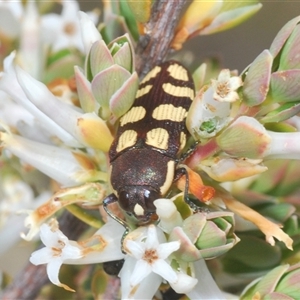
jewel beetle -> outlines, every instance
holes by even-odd
[[[143,225],[157,220],[156,209],[153,202],[157,199],[165,196],[175,180],[186,173],[185,169],[178,166],[182,158],[182,153],[190,136],[185,124],[188,111],[195,95],[193,78],[184,66],[174,60],[155,66],[144,78],[140,83],[133,106],[120,118],[117,133],[109,151],[110,165],[110,181],[113,192],[104,199],[104,208],[111,216],[118,220],[108,209],[109,203],[118,202],[123,211],[139,225]]]

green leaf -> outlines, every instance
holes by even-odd
[[[282,182],[282,180],[284,176],[287,172],[289,167],[289,162],[285,160],[275,160],[271,161],[268,161],[265,163],[268,168],[268,170],[264,173],[260,175],[259,179],[258,179],[252,184],[251,189],[251,190],[264,194],[270,194],[273,189]]]
[[[118,118],[127,112],[132,105],[135,99],[136,92],[138,88],[139,82],[138,76],[136,72],[134,72],[124,83],[112,96],[110,100],[110,109],[114,115]]]
[[[273,56],[274,57],[278,54],[286,41],[292,32],[295,27],[300,21],[300,16],[297,16],[284,25],[284,26],[278,33],[272,43],[270,47],[270,52]]]
[[[134,72],[135,68],[135,57],[134,48],[132,44],[128,34],[119,37],[114,40],[108,44],[108,48],[109,48],[113,56],[114,62],[127,70],[131,73]]]
[[[263,297],[263,300],[293,300],[296,298],[292,298],[282,293],[277,292],[273,292]]]
[[[294,102],[300,100],[300,91],[299,87],[300,77],[300,69],[294,69],[296,70],[291,70],[274,72],[271,76],[270,90],[270,94],[273,102]]]
[[[279,203],[275,205],[271,205],[264,207],[265,208],[259,210],[259,214],[260,213],[266,217],[271,218],[276,221],[280,223],[284,223],[295,211],[295,207],[290,204],[286,203]]]
[[[256,286],[255,291],[261,293],[259,294],[263,296],[265,295],[274,292],[278,283],[278,282],[281,278],[281,276],[285,273],[289,266],[287,265],[283,265],[275,268],[264,276],[258,283]],[[250,299],[255,296],[253,295],[249,295],[250,294],[246,295],[251,298],[248,299]]]
[[[258,120],[262,123],[281,122],[287,120],[300,112],[300,102],[292,102],[290,103],[285,103],[276,109],[275,109],[260,119]]]
[[[49,60],[49,64],[45,73],[43,80],[43,82],[47,84],[48,83],[58,78],[63,78],[67,79],[71,78],[74,74],[74,65],[83,65],[83,61],[81,56],[76,53],[62,50],[63,51],[60,51],[58,55]]]
[[[137,1],[127,0],[128,5],[135,18],[138,22],[145,23],[149,20],[151,11],[151,5],[152,1],[150,0]]]
[[[257,237],[253,236],[248,236],[245,234],[239,234],[241,241],[232,248],[225,256],[222,260],[224,264],[224,270],[229,273],[240,274],[252,272],[257,272],[272,268],[278,265],[281,259],[281,255],[280,248],[276,246],[272,246],[263,240]]]
[[[121,67],[117,65],[112,65],[112,66],[102,71],[95,76],[93,80],[91,85],[94,96],[101,106],[105,108],[109,107],[110,100],[112,96],[124,83],[131,75],[128,71]]]
[[[82,71],[76,66],[75,67],[75,75],[77,91],[80,103],[80,105],[84,112],[95,112],[98,110],[97,107],[99,105],[96,101],[91,91],[91,85],[90,83],[84,75]]]
[[[245,79],[243,89],[243,94],[245,103],[250,106],[260,105],[266,98],[269,88],[273,58],[268,50],[264,50],[253,62],[250,66]]]
[[[283,293],[289,296],[293,299],[299,299],[299,292],[300,272],[300,265],[298,264],[296,265],[291,267],[291,268],[295,267],[296,269],[283,276],[282,281],[281,279],[276,289],[276,291]]]
[[[300,69],[300,57],[299,53],[300,35],[300,25],[297,25],[292,32],[285,45],[281,54],[280,59],[279,70]]]
[[[249,18],[259,10],[262,6],[262,4],[258,3],[258,4],[240,7],[237,8],[232,10],[222,12],[214,19],[210,25],[206,27],[202,30],[200,32],[201,35],[205,35],[227,30],[238,25],[243,22]]]
[[[114,61],[110,52],[108,48],[103,40],[102,40],[95,42],[92,46],[90,52],[90,60],[89,58],[90,67],[93,77],[99,73],[101,71],[113,65]]]
[[[196,247],[199,249],[203,249],[221,246],[225,244],[226,244],[226,236],[224,232],[215,224],[212,221],[208,221],[205,225],[196,243]]]
[[[256,119],[245,116],[240,117],[222,132],[216,139],[217,144],[222,150],[228,154],[238,157],[243,157],[252,158],[256,159],[261,157],[269,146],[271,139],[269,135],[263,126]]]
[[[121,14],[124,18],[127,26],[134,40],[137,41],[139,37],[139,34],[137,25],[136,21],[135,16],[129,6],[127,2],[128,1],[119,1],[120,5],[120,10]],[[140,2],[144,2],[145,0],[141,1],[136,1],[135,4],[137,4]]]

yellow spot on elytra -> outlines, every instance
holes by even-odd
[[[148,81],[152,78],[155,78],[160,71],[161,71],[161,67],[159,66],[157,66],[153,68],[144,78],[141,83],[142,84]]]
[[[138,121],[142,119],[143,119],[146,114],[146,112],[145,108],[141,106],[136,106],[138,107],[132,107],[120,120],[120,126],[123,126],[128,123],[133,123]]]
[[[166,179],[163,185],[160,187],[160,191],[162,195],[165,195],[170,188],[174,179],[175,167],[175,162],[172,160],[170,160],[167,164],[167,170]]]
[[[136,98],[138,98],[146,94],[151,90],[152,86],[153,85],[146,85],[146,86],[138,90],[136,94]]]
[[[168,148],[169,135],[167,130],[163,128],[155,128],[147,132],[146,139],[146,144],[160,149],[167,150]]]
[[[194,96],[194,91],[192,88],[179,86],[172,85],[171,83],[164,83],[162,86],[163,89],[166,93],[176,97],[187,97],[193,100]]]
[[[125,149],[126,148],[130,147],[134,145],[136,145],[135,144],[137,140],[137,132],[133,130],[125,130],[127,131],[123,132],[119,138],[117,146],[116,151],[119,152]]]
[[[170,104],[162,104],[155,108],[152,114],[152,117],[157,120],[168,120],[176,122],[180,122],[184,120],[186,118],[187,114],[187,112],[185,108],[181,107],[175,107],[174,105]]]
[[[184,81],[189,81],[188,72],[186,69],[181,66],[177,64],[173,64],[169,66],[167,70],[174,79],[176,79]]]

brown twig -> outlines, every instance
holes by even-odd
[[[136,48],[136,69],[141,78],[142,78],[156,65],[162,62],[167,55],[170,49],[170,44],[174,36],[174,31],[183,8],[187,2],[187,0],[175,0],[171,1],[163,0],[157,0],[152,7],[151,16],[150,20],[145,25],[145,35],[141,36]]]
[[[0,293],[0,299],[3,300],[27,300],[31,300],[35,298],[39,293],[41,289],[45,284],[50,283],[46,271],[46,265],[42,265],[36,266],[29,262],[20,273],[16,277],[13,282]],[[68,212],[66,210],[59,220],[60,228],[69,239],[76,240],[83,232],[88,226],[82,222],[71,214]]]

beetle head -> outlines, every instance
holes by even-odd
[[[156,214],[156,208],[153,203],[157,199],[161,197],[160,193],[154,189],[148,186],[128,186],[118,192],[119,199],[119,203],[122,209],[130,216],[134,217],[139,225],[150,223],[155,221],[159,218]]]

